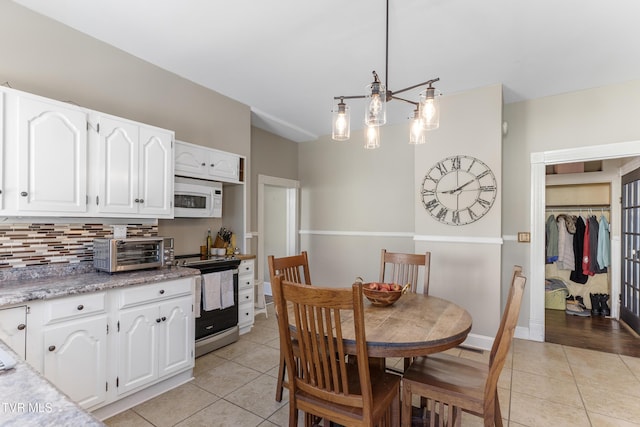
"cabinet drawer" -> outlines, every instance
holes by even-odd
[[[45,311],[44,318],[45,324],[66,320],[93,314],[105,312],[106,302],[106,292],[100,292],[56,299],[45,303]]]
[[[243,326],[248,324],[252,324],[254,319],[254,309],[252,301],[251,303],[240,304],[238,312],[238,322],[239,326]]]
[[[250,260],[242,260],[238,268],[239,270],[239,276],[248,275],[249,275],[253,276],[254,266],[254,260],[252,259]]]
[[[245,289],[239,290],[238,297],[238,304],[241,305],[245,303],[253,302],[253,289],[251,288],[247,288]]]
[[[253,276],[244,276],[246,277],[239,276],[238,281],[239,279],[238,285],[239,291],[240,291],[244,289],[253,289],[254,281],[254,280]]]
[[[131,306],[147,303],[156,300],[161,300],[191,293],[192,285],[192,279],[183,279],[181,280],[174,280],[122,289],[119,296],[119,308],[125,308]]]

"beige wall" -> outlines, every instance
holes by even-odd
[[[59,100],[72,102],[95,110],[173,130],[177,139],[249,156],[251,143],[250,108],[245,105],[202,87],[49,19],[41,16],[10,1],[0,1],[0,83],[7,82],[12,88]],[[161,235],[176,236],[177,253],[197,252],[209,226],[215,233],[222,223],[216,219],[181,219],[174,221],[159,221],[159,231]]]
[[[501,220],[500,196],[488,214],[476,223],[466,226],[449,226],[438,223],[425,212],[418,191],[425,173],[437,161],[454,154],[465,154],[477,157],[489,165],[500,183],[502,99],[501,85],[489,87],[442,97],[441,127],[428,135],[428,143],[423,146],[408,145],[408,124],[381,127],[381,147],[376,150],[363,150],[363,131],[352,131],[351,141],[336,143],[326,136],[315,142],[301,144],[299,168],[302,191],[301,248],[309,252],[314,283],[342,287],[361,275],[366,281],[378,279],[380,249],[408,252],[432,250],[431,294],[449,298],[464,306],[472,313],[474,324],[472,333],[487,336],[495,335],[500,314],[500,244],[468,244],[468,238],[485,237],[500,240]],[[461,238],[461,243],[414,242],[413,234]],[[400,103],[387,108],[403,108]]]
[[[251,200],[257,201],[257,189],[258,175],[265,175],[274,177],[294,180],[298,179],[298,144],[258,128],[252,126],[251,141],[252,139],[251,152],[251,170],[253,186],[252,191]],[[251,216],[254,220],[251,227],[251,231],[257,231],[257,208],[253,202],[251,212]]]
[[[503,210],[502,235],[515,236],[517,232],[530,230],[531,190],[530,174],[531,153],[631,141],[640,139],[640,80],[506,105],[504,109],[504,118],[508,125],[508,132],[503,141]],[[531,271],[529,263],[530,245],[506,239],[502,258],[503,266],[521,262],[526,272]],[[543,283],[528,283],[523,302],[519,325],[527,328],[530,315],[530,292],[539,290]]]

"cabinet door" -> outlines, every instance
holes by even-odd
[[[26,305],[17,307],[0,310],[0,340],[4,341],[8,346],[24,359],[26,351]]]
[[[158,305],[154,304],[121,311],[119,317],[119,329],[118,334],[119,350],[118,377],[119,381],[117,394],[122,394],[158,379],[158,332],[161,322]]]
[[[189,177],[200,178],[206,178],[207,176],[209,166],[207,149],[204,147],[199,147],[195,145],[179,141],[176,141],[175,150],[175,161],[174,165],[175,169],[175,174]]]
[[[18,123],[17,134],[19,171],[18,176],[18,210],[52,213],[79,213],[86,212],[87,151],[87,114],[82,110],[21,95],[18,100]]]
[[[99,176],[98,203],[98,211],[102,213],[136,213],[139,205],[136,201],[138,197],[139,127],[129,122],[106,117],[102,117],[100,121],[98,164]]]
[[[57,326],[46,327],[43,333],[44,341],[44,376],[83,408],[90,408],[106,400],[106,367],[107,315],[101,315],[62,323]]]
[[[172,133],[154,128],[140,127],[140,147],[139,154],[140,158],[139,171],[139,213],[156,217],[172,217],[173,189],[173,164]]]
[[[195,343],[193,315],[192,308],[193,297],[189,296],[171,300],[166,302],[161,305],[160,310],[162,322],[161,335],[159,342],[159,377],[193,367],[194,366],[194,347]]]
[[[239,156],[236,155],[215,150],[212,150],[209,154],[209,167],[208,169],[209,179],[225,181],[239,182]]]

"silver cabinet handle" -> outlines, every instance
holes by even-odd
[[[55,351],[56,347],[55,345],[51,345],[53,346],[49,346],[48,349],[51,352]]]
[[[144,199],[140,199],[139,202],[140,203],[144,203]]]
[[[84,308],[85,307],[81,304],[77,306],[77,310],[83,310]]]
[[[21,191],[21,196],[23,197],[27,197],[28,195],[28,193],[24,191],[22,193]]]
[[[19,324],[17,327],[18,330],[24,330],[26,327],[26,325],[24,324]]]

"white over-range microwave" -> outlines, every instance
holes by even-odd
[[[222,183],[218,182],[179,177],[175,177],[174,188],[174,217],[215,217],[219,218],[222,217]]]

